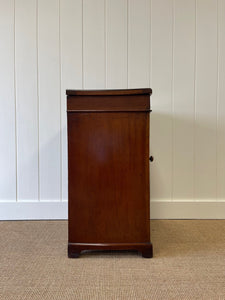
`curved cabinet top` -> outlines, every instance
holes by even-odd
[[[130,95],[151,95],[152,93],[152,89],[148,88],[143,88],[141,89],[117,89],[111,90],[107,89],[103,90],[66,90],[66,95],[69,96],[110,96],[114,96],[119,95],[117,96]]]
[[[150,111],[150,97],[152,90],[148,88],[144,89],[134,89],[112,90],[66,90],[67,98],[67,112],[107,112],[118,111],[122,112],[125,111],[148,112]]]

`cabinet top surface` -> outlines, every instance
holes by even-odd
[[[69,96],[112,96],[117,95],[121,96],[126,95],[150,95],[152,94],[152,90],[149,88],[144,88],[140,89],[117,89],[109,90],[111,89],[99,90],[66,90],[66,95]]]

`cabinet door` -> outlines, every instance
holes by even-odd
[[[93,113],[78,112],[74,113],[68,113],[68,138],[69,172],[69,243],[117,243],[150,242],[149,229],[149,113],[145,112],[95,112]]]

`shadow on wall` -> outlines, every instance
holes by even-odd
[[[182,114],[176,115],[163,114],[155,110],[151,113],[150,130],[150,152],[154,157],[154,162],[150,164],[151,172],[150,171],[151,185],[151,200],[179,200],[183,201],[204,200],[212,201],[225,199],[225,155],[225,129],[222,121],[217,123],[213,116],[201,114],[195,121],[193,116],[189,115],[183,111]]]

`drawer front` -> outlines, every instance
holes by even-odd
[[[67,112],[94,111],[150,111],[150,99],[149,95],[134,95],[126,96],[128,95],[118,96],[81,96],[68,96],[67,101]]]

